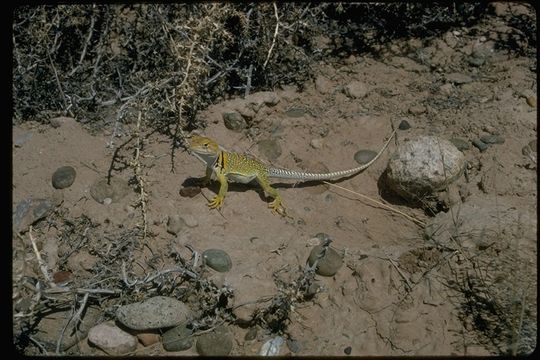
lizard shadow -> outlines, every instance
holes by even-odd
[[[379,190],[379,195],[390,204],[397,205],[410,205],[406,200],[389,189],[386,183],[386,171],[377,179],[377,186]],[[253,190],[257,192],[262,201],[267,201],[267,196],[255,179],[252,181],[246,184],[231,182],[229,181],[228,192],[243,192]],[[321,186],[330,187],[319,180],[309,180],[311,181],[275,182],[271,183],[271,186],[277,189],[306,188],[308,187]],[[184,180],[182,184],[183,187],[188,187],[193,186],[202,188],[201,183],[204,177],[197,178],[191,177]],[[220,183],[214,180],[204,187],[217,194],[220,187]],[[330,183],[337,184],[354,177],[359,174],[354,174],[350,176],[333,180],[325,180]]]

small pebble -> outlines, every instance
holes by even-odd
[[[136,335],[139,341],[143,346],[147,347],[159,342],[160,338],[159,334],[155,333],[147,332],[142,332],[144,333],[139,333]]]
[[[324,141],[323,139],[313,139],[310,141],[310,145],[315,149],[321,149],[323,147]]]
[[[179,192],[180,196],[184,197],[188,197],[191,198],[201,193],[201,188],[197,186],[184,186],[186,187],[182,187]]]
[[[363,165],[367,163],[373,159],[377,154],[377,152],[370,150],[359,150],[354,154],[354,158],[356,162],[357,162],[361,165]]]
[[[182,324],[167,331],[163,334],[162,339],[163,346],[165,350],[170,351],[182,351],[190,349],[193,345],[192,330],[186,327],[186,324]]]
[[[398,128],[401,130],[407,130],[411,128],[411,127],[410,123],[406,120],[402,120],[399,125]]]
[[[227,356],[231,352],[233,344],[232,337],[228,331],[225,327],[221,326],[210,332],[200,335],[197,339],[196,349],[199,354],[205,356]]]
[[[528,145],[531,149],[532,150],[534,151],[532,152],[537,152],[537,141],[538,140],[534,139],[530,141]]]
[[[207,249],[202,254],[205,264],[211,268],[219,272],[227,272],[231,270],[232,266],[232,261],[229,255],[225,251],[218,249]]]
[[[503,144],[505,141],[504,137],[503,137],[499,135],[485,135],[480,137],[480,140],[486,144]]]
[[[56,170],[52,176],[52,184],[54,188],[59,189],[63,189],[68,187],[72,185],[75,180],[76,172],[74,168],[70,166],[62,166]]]
[[[245,335],[244,338],[246,341],[250,341],[255,339],[257,336],[258,331],[256,326],[252,327],[251,327]]]
[[[343,260],[341,256],[332,248],[328,247],[323,257],[318,260],[317,266],[315,272],[322,276],[332,276],[336,274],[343,264]],[[320,245],[313,248],[309,256],[308,261],[309,266],[313,266],[313,265],[320,255],[323,250],[323,246]]]
[[[537,106],[537,100],[536,96],[529,96],[525,98],[528,105],[534,108],[538,107]]]
[[[245,120],[240,113],[236,112],[226,112],[222,114],[222,115],[225,127],[228,129],[235,131],[240,131],[243,129],[247,128],[247,124]]]
[[[351,346],[346,347],[344,350],[344,352],[346,355],[350,355],[352,351],[352,350]]]
[[[476,147],[482,152],[486,151],[487,150],[489,146],[480,140],[478,139],[476,139],[472,141],[472,144]]]
[[[457,149],[463,152],[463,151],[471,149],[470,148],[470,143],[465,140],[461,138],[451,138],[450,141]]]

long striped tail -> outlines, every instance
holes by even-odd
[[[268,172],[268,176],[272,178],[276,178],[297,180],[306,181],[329,180],[333,180],[354,175],[365,169],[375,162],[382,154],[387,147],[397,131],[397,127],[392,133],[390,137],[383,146],[381,150],[377,153],[375,157],[365,164],[355,168],[327,173],[318,173],[304,172],[284,169],[276,168],[269,168]]]

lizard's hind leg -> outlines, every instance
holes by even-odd
[[[285,209],[282,203],[282,199],[277,190],[272,187],[271,186],[267,178],[258,176],[257,180],[260,185],[267,194],[275,200],[269,203],[269,208],[271,208],[273,213],[277,213],[283,216],[287,215],[286,214]]]

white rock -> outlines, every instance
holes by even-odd
[[[113,355],[120,355],[132,352],[137,349],[137,338],[114,325],[112,322],[105,322],[94,327],[89,331],[88,338],[89,342],[90,342],[104,351],[108,354]]]
[[[444,189],[447,185],[455,181],[462,173],[465,167],[465,159],[463,153],[456,148],[450,141],[433,136],[423,136],[404,143],[399,146],[389,162],[387,170],[387,183],[390,188],[403,197],[417,200],[425,196]]]

